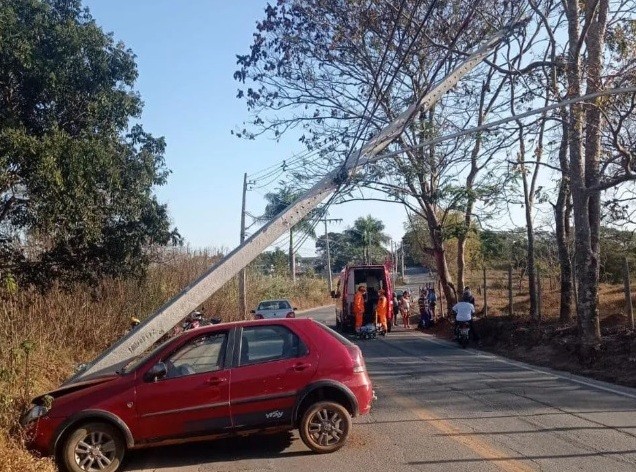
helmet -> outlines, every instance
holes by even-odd
[[[131,317],[130,320],[131,325],[134,326],[138,326],[136,325],[140,324],[140,320],[139,319],[135,317]]]

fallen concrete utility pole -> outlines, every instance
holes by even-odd
[[[526,21],[512,23],[497,33],[474,52],[428,93],[411,106],[357,152],[351,154],[344,164],[324,177],[310,189],[232,252],[215,264],[200,277],[146,319],[133,331],[123,337],[73,376],[66,383],[72,383],[113,371],[119,368],[132,357],[143,352],[192,311],[198,307],[278,238],[301,220],[342,184],[346,182],[371,158],[379,154],[396,138],[403,132],[406,126],[417,112],[428,109],[457,84],[459,80],[478,65],[505,39],[518,27]]]

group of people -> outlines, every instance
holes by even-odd
[[[473,339],[478,342],[479,338],[474,328],[473,319],[475,312],[475,299],[469,287],[465,287],[459,302],[451,308],[456,322],[465,322],[469,323]],[[437,296],[433,287],[429,286],[420,288],[418,303],[420,315],[419,327],[424,328],[430,327],[435,322],[436,316],[435,312],[437,301]],[[398,313],[401,317],[404,329],[410,329],[411,297],[409,291],[405,290],[399,300],[395,292],[393,296],[394,322],[398,326]],[[380,289],[377,293],[377,304],[374,297],[373,303],[377,322],[381,327],[381,333],[385,334],[388,330],[389,303],[385,289]],[[367,304],[367,287],[361,284],[355,293],[353,303],[353,312],[355,319],[355,328],[358,333],[363,325],[365,310]]]
[[[382,328],[381,333],[385,335],[388,330],[388,323],[389,305],[385,289],[380,289],[377,293],[377,301],[373,300],[375,307],[375,314],[378,324],[380,324]],[[354,296],[353,305],[353,311],[355,322],[355,328],[356,332],[359,332],[362,326],[364,317],[366,302],[365,304],[365,296],[367,292],[366,286],[360,285]]]

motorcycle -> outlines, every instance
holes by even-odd
[[[195,311],[190,314],[187,318],[182,325],[182,330],[185,331],[197,328],[201,326],[204,326],[208,323],[204,320],[202,312]]]
[[[457,322],[456,329],[456,338],[458,342],[462,348],[466,348],[468,346],[470,337],[470,327],[469,323],[464,321],[459,321],[461,322]]]

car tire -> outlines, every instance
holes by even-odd
[[[96,422],[81,425],[76,428],[66,437],[61,453],[62,465],[70,472],[114,472],[120,469],[126,450],[126,446],[121,433],[118,429],[107,423]]]
[[[329,401],[321,401],[310,406],[302,417],[299,430],[301,438],[308,448],[317,453],[330,453],[339,450],[345,443],[348,437],[352,425],[350,413],[343,406],[338,403]]]

